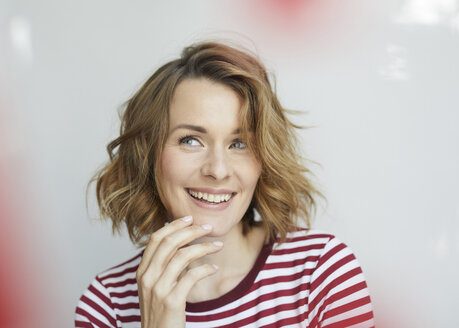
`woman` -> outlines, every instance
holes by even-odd
[[[294,124],[289,121],[271,86],[265,69],[256,58],[248,53],[220,43],[206,42],[185,48],[181,57],[166,64],[156,71],[128,102],[123,116],[120,136],[107,146],[111,161],[95,176],[98,201],[102,216],[112,220],[114,230],[126,224],[131,240],[143,248],[139,255],[98,275],[82,296],[76,310],[75,327],[344,327],[370,327],[374,325],[370,299],[362,272],[352,252],[332,235],[309,229],[311,215],[315,206],[314,196],[321,196],[306,176],[309,172],[301,163],[295,148]],[[298,228],[297,218],[302,219],[308,228]]]

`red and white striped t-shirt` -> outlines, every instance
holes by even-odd
[[[287,235],[286,241],[280,245],[276,242],[264,245],[252,269],[242,281],[232,290],[216,299],[195,303],[186,303],[186,328],[225,327],[275,327],[342,328],[346,327],[365,328],[374,327],[374,322],[371,301],[365,280],[360,266],[351,250],[331,234],[315,230],[300,229]],[[81,297],[76,308],[75,327],[113,327],[132,328],[141,326],[138,293],[136,281],[136,271],[141,259],[142,253],[122,264],[101,273],[96,277]]]

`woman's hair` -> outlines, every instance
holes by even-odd
[[[183,50],[180,58],[170,61],[159,68],[125,104],[121,119],[120,136],[108,144],[107,149],[110,159],[108,163],[94,175],[88,185],[97,180],[96,192],[101,218],[111,218],[113,231],[119,231],[124,221],[133,243],[140,247],[145,246],[149,235],[163,226],[169,217],[161,199],[161,188],[159,184],[160,160],[163,147],[168,135],[169,121],[169,107],[176,87],[184,79],[205,78],[232,88],[243,99],[240,115],[242,137],[263,167],[251,204],[242,219],[244,235],[255,225],[264,225],[267,240],[279,234],[283,242],[287,232],[294,228],[299,217],[310,227],[310,220],[316,208],[315,196],[322,196],[305,175],[312,173],[301,163],[302,158],[297,150],[297,142],[294,128],[299,128],[286,117],[287,110],[282,107],[271,85],[265,68],[255,56],[230,46],[215,42],[205,42],[191,45]],[[254,219],[254,207],[262,219],[262,224]],[[250,132],[254,134],[254,138],[246,138]]]

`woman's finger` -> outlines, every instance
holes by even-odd
[[[156,285],[162,286],[160,288],[166,289],[170,291],[176,283],[180,275],[190,263],[204,256],[220,251],[223,247],[223,243],[218,241],[214,242],[202,243],[181,248],[176,253],[172,258],[159,278]]]
[[[177,231],[164,237],[156,248],[154,253],[148,266],[143,273],[155,282],[165,269],[169,262],[180,248],[186,245],[192,241],[208,234],[211,230],[211,226],[205,225],[201,226],[193,225]]]
[[[156,249],[161,242],[163,238],[179,230],[191,225],[193,221],[191,216],[185,216],[185,217],[175,220],[158,230],[152,234],[143,254],[142,259],[137,270],[138,273],[143,274],[143,273],[149,265],[154,254]]]

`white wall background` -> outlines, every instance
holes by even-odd
[[[91,175],[107,158],[105,146],[118,132],[117,109],[159,65],[179,55],[180,50],[191,42],[211,38],[232,39],[257,51],[270,71],[276,75],[279,97],[286,107],[309,111],[308,115],[294,117],[296,123],[316,126],[301,133],[305,154],[322,165],[312,167],[328,200],[328,207],[318,213],[314,226],[333,232],[354,250],[365,272],[374,304],[378,327],[458,328],[457,303],[459,264],[459,0],[375,0],[245,1],[241,0],[159,1],[108,1],[0,0],[0,150],[3,174],[9,179],[0,182],[14,192],[9,203],[20,219],[13,223],[4,215],[2,224],[14,224],[21,236],[10,249],[12,258],[20,248],[35,271],[24,273],[34,284],[44,322],[51,327],[72,327],[76,302],[95,274],[134,255],[136,251],[126,236],[112,237],[109,223],[101,224],[89,218],[85,208],[85,187]],[[89,216],[96,217],[94,194],[90,194]]]

